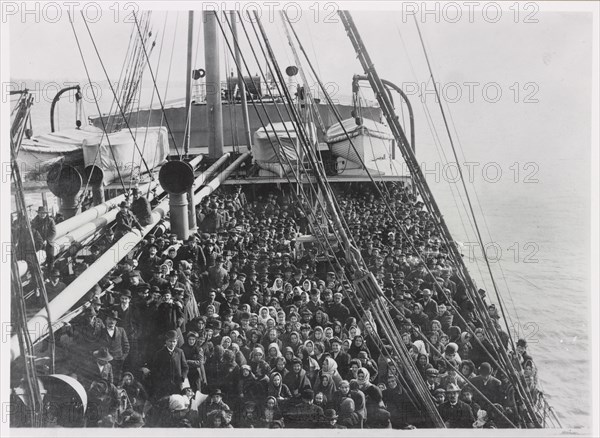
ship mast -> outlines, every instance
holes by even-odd
[[[223,137],[223,126],[220,75],[220,62],[217,33],[218,19],[217,15],[212,11],[203,11],[205,48],[206,82],[207,123],[209,132],[208,146],[209,150],[209,158],[213,159],[217,159],[223,155],[224,146]]]
[[[194,15],[194,11],[188,11],[188,33],[187,56],[186,85],[186,109],[187,113],[186,122],[186,130],[185,128],[186,135],[183,146],[184,152],[184,156],[187,156],[189,152],[191,131],[191,90],[192,68],[193,35]]]

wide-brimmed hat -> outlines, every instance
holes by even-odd
[[[117,310],[108,310],[104,312],[104,316],[106,320],[106,318],[111,318],[116,320],[119,321],[122,319],[120,318]]]
[[[41,205],[38,209],[38,213],[48,213],[48,211],[46,207],[42,206]]]
[[[113,357],[109,352],[107,348],[104,347],[100,349],[93,352],[93,356],[98,360],[111,361],[113,360]]]

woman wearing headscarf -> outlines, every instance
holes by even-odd
[[[337,386],[338,389],[334,392],[333,396],[331,399],[331,407],[337,411],[335,412],[339,412],[342,401],[346,398],[350,398],[350,384],[348,380],[342,380]]]
[[[220,343],[221,347],[225,350],[227,350],[231,347],[232,341],[230,337],[228,336],[223,336],[221,339]]]
[[[283,353],[283,355],[286,361],[286,370],[291,371],[293,363],[292,362],[295,357],[295,355],[294,350],[290,347],[285,347]]]
[[[140,382],[136,380],[131,372],[124,372],[122,378],[122,379],[118,388],[125,390],[132,406],[135,411],[141,413],[145,413],[150,407],[148,395],[144,387]]]
[[[269,344],[267,351],[267,356],[265,360],[269,363],[270,368],[273,369],[277,366],[276,365],[278,358],[282,357],[279,347],[277,343],[273,342],[274,343]]]
[[[365,394],[365,403],[367,414],[366,419],[366,423],[369,427],[376,428],[385,428],[389,427],[390,415],[386,409],[383,400],[382,392],[380,388],[370,382],[370,375],[367,369],[363,367],[358,369],[357,378],[358,388]]]
[[[282,377],[283,378],[289,371],[287,367],[287,362],[288,362],[285,357],[281,356],[279,356],[275,362],[275,366],[272,369],[271,373],[278,372]],[[293,358],[293,353],[291,357]]]
[[[331,326],[333,331],[333,335],[334,337],[338,337],[339,339],[344,340],[348,337],[345,333],[344,335],[343,327],[340,321],[335,320]]]
[[[324,338],[323,328],[319,325],[318,325],[314,327],[314,328],[311,335],[309,337],[310,340],[314,342],[323,342]]]
[[[246,401],[253,399],[253,394],[255,390],[256,386],[256,379],[249,365],[243,365],[240,370],[240,376],[238,384],[238,392],[240,400],[242,404]]]
[[[241,351],[239,345],[236,343],[232,343],[232,344],[230,348],[233,353],[234,353],[235,357],[235,361],[239,367],[240,367],[247,364],[247,361],[245,357]]]
[[[376,363],[369,356],[369,352],[365,350],[361,350],[358,355],[358,359],[360,362],[360,366],[365,369],[369,372],[371,384],[375,382],[378,374],[378,368]]]
[[[253,373],[256,375],[258,366],[269,366],[265,359],[265,355],[262,346],[256,346],[252,351],[249,358],[249,364]]]
[[[263,346],[266,351],[273,342],[277,344],[279,351],[283,346],[283,345],[280,339],[278,338],[279,336],[278,332],[276,328],[269,328],[266,332],[261,341],[261,345]]]
[[[248,360],[252,351],[257,347],[262,347],[261,342],[260,344],[261,338],[259,330],[252,330],[249,335],[247,343],[241,349],[242,353]]]
[[[266,428],[270,428],[273,423],[282,420],[282,415],[281,410],[279,406],[278,400],[273,396],[269,396],[266,400],[265,404],[262,409],[260,417],[261,422],[262,422],[261,426]]]
[[[326,355],[321,368],[320,373],[321,375],[326,374],[330,376],[336,387],[343,381],[342,377],[338,371],[338,365],[336,361],[328,355]]]
[[[458,344],[458,353],[460,357],[464,360],[469,358],[472,349],[471,338],[471,334],[468,332],[462,332]]]
[[[354,400],[349,397],[345,397],[340,403],[339,408],[335,410],[338,414],[338,425],[344,426],[348,429],[359,428],[361,423],[359,415],[356,413]]]
[[[351,358],[358,358],[358,353],[361,351],[367,351],[368,353],[368,348],[366,344],[362,335],[356,335],[353,339],[350,348],[348,352]]]
[[[278,372],[276,371],[271,373],[267,394],[274,397],[278,400],[281,401],[289,399],[292,397],[290,390],[287,385],[283,383],[284,377]]]
[[[324,410],[331,405],[330,404],[334,397],[334,394],[337,388],[330,374],[324,373],[322,374],[320,373],[317,379],[316,383],[314,387],[315,394],[321,392],[327,400],[327,405],[323,408]]]
[[[259,309],[258,316],[258,323],[266,326],[266,323],[267,319],[271,318],[271,316],[269,312],[269,308],[265,306],[264,306]]]
[[[323,327],[328,325],[329,323],[329,318],[328,314],[323,311],[323,310],[319,308],[315,312],[314,316],[310,322],[311,326],[319,326]]]
[[[315,353],[314,342],[310,339],[309,339],[305,341],[303,345],[307,350],[308,353],[310,357],[316,360]]]
[[[331,341],[334,337],[333,331],[332,327],[327,327],[325,328],[324,329],[324,341],[323,341],[326,346],[329,345],[330,345]]]
[[[284,291],[284,282],[282,278],[281,277],[277,277],[274,281],[272,286],[271,289],[272,290],[274,294]]]
[[[436,363],[441,357],[441,353],[443,353],[443,349],[440,344],[439,337],[440,339],[440,333],[431,331],[427,336],[429,341],[425,345],[430,358],[431,358],[430,363]]]
[[[427,370],[433,367],[431,363],[429,363],[429,357],[425,354],[420,353],[417,358],[416,365],[417,369],[421,375],[423,379],[425,379]]]
[[[311,357],[306,347],[303,346],[298,349],[298,357],[301,361],[303,369],[305,370],[308,378],[311,383],[311,385],[315,382],[315,378],[320,368],[316,360]]]
[[[297,331],[292,331],[290,334],[289,339],[285,347],[290,347],[295,353],[302,344],[301,337],[301,336]]]

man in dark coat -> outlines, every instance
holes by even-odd
[[[331,356],[336,362],[338,366],[338,371],[341,376],[346,376],[350,367],[350,356],[346,353],[341,350],[341,342],[339,338],[335,337],[330,340],[331,352]]]
[[[101,331],[99,338],[99,343],[101,347],[105,347],[113,357],[112,365],[115,382],[120,382],[124,362],[128,355],[130,350],[130,344],[125,329],[122,327],[118,327],[117,324],[120,320],[119,316],[116,310],[111,310],[106,313],[105,320],[105,326]]]
[[[175,330],[171,330],[166,333],[165,345],[155,353],[150,366],[152,384],[153,396],[157,400],[164,396],[178,393],[182,390],[182,385],[187,376],[189,368],[183,350],[177,347],[178,335]]]
[[[158,306],[154,316],[154,321],[158,333],[163,333],[169,330],[177,330],[183,321],[184,312],[182,303],[178,301],[174,301],[171,291],[167,289],[163,292],[162,301]]]
[[[31,222],[32,229],[39,234],[39,238],[46,252],[46,265],[50,271],[54,264],[54,252],[55,252],[53,243],[56,236],[56,228],[54,220],[49,216],[46,208],[41,205],[38,209],[38,214]]]
[[[502,385],[500,381],[491,375],[492,368],[490,364],[484,361],[479,368],[479,375],[470,379],[471,384],[479,391],[474,391],[473,400],[482,407],[481,408],[489,412],[491,408],[489,404],[501,403],[503,398],[502,395]],[[485,400],[482,396],[483,395],[488,400]]]
[[[437,302],[432,298],[432,291],[428,289],[424,289],[422,292],[423,298],[421,302],[423,309],[423,313],[427,315],[430,321],[434,319],[438,316],[438,307]]]
[[[131,206],[131,210],[140,224],[143,226],[146,226],[152,223],[152,212],[151,208],[150,203],[147,198],[143,196],[138,188],[133,188],[132,192],[133,200]]]
[[[333,296],[333,304],[330,305],[327,311],[327,315],[328,314],[332,320],[336,320],[343,324],[344,324],[350,315],[350,312],[347,306],[342,303],[343,297],[342,293],[336,292]]]
[[[57,269],[53,269],[51,273],[50,278],[45,285],[48,298],[49,301],[53,300],[56,297],[66,288],[66,284],[61,281],[61,274]]]
[[[205,255],[201,248],[197,245],[197,237],[193,235],[189,237],[189,238],[186,244],[181,247],[177,253],[176,261],[180,261],[184,260],[188,261],[192,264],[195,269],[202,268],[206,265],[206,260]]]
[[[290,407],[284,416],[284,421],[287,428],[323,428],[323,423],[324,413],[322,408],[313,404],[314,392],[312,389],[306,389],[302,391],[300,403]]]
[[[449,384],[446,390],[446,394],[449,400],[440,405],[438,409],[441,417],[448,428],[472,428],[472,425],[475,420],[470,406],[459,400],[460,388],[455,384]]]
[[[142,226],[135,216],[128,208],[127,202],[124,201],[119,204],[120,211],[116,214],[115,236],[117,240],[125,234],[132,231],[135,228],[142,230]]]

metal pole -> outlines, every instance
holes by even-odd
[[[193,33],[194,12],[189,10],[188,17],[188,34],[187,57],[186,86],[186,115],[187,113],[186,122],[186,137],[184,141],[184,157],[189,153],[191,124],[191,89],[192,63]]]
[[[170,217],[171,231],[177,235],[180,240],[186,240],[189,236],[189,223],[188,200],[188,193],[187,192],[180,194],[169,194],[169,205]]]
[[[62,215],[67,219],[75,216],[79,209],[75,196],[64,196],[59,199],[59,210]]]
[[[240,67],[242,64],[240,51],[237,43],[238,39],[236,19],[237,21],[237,15],[235,11],[231,9],[230,14],[230,19],[233,38],[236,44],[234,44],[236,65],[238,69],[237,73],[238,77],[238,84],[241,101],[243,122],[244,122],[244,133],[248,150],[250,150],[252,146],[252,141],[249,118],[246,94],[246,88],[243,73]]]
[[[105,198],[103,185],[102,183],[100,184],[93,184],[92,187],[93,204],[96,206],[103,204],[105,202]]]
[[[207,123],[209,130],[209,157],[213,159],[220,158],[223,154],[224,147],[223,138],[223,127],[220,78],[220,66],[217,31],[217,16],[215,12],[211,11],[203,11],[204,25],[205,51],[206,79],[206,87]]]
[[[197,228],[196,214],[195,207],[193,203],[193,198],[196,185],[195,187],[194,183],[190,188],[187,193],[188,209],[188,213],[189,229],[191,232],[195,232]],[[204,155],[199,155],[187,163],[194,169],[204,159]]]
[[[188,210],[188,230],[193,233],[196,232],[197,228],[196,214],[195,207],[193,201],[195,187],[196,186],[192,185],[186,194],[186,199]]]

